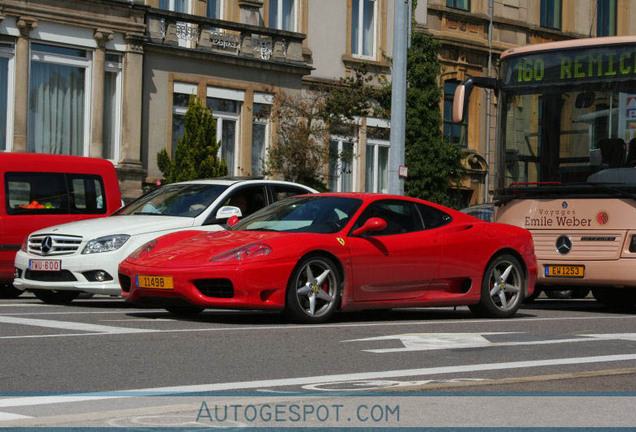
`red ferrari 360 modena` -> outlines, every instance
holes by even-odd
[[[148,242],[128,257],[119,267],[119,277],[125,299],[133,303],[158,305],[176,314],[195,314],[206,308],[265,309],[283,309],[292,320],[307,323],[325,322],[337,310],[383,309],[409,307],[467,305],[477,315],[500,318],[514,316],[525,296],[532,295],[537,269],[531,235],[528,231],[514,226],[485,222],[469,215],[425,201],[398,196],[355,193],[336,193],[299,196],[280,201],[244,219],[224,232],[184,231],[170,234]]]

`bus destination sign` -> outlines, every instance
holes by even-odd
[[[590,48],[578,50],[556,51],[550,51],[513,57],[503,63],[502,67],[503,84],[507,86],[518,86],[522,85],[568,83],[606,79],[636,78],[636,45],[624,45],[599,48]]]

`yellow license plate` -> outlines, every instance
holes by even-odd
[[[545,277],[553,277],[576,278],[583,278],[584,274],[585,266],[565,265],[547,265],[545,268]]]
[[[136,275],[137,286],[141,288],[162,289],[174,289],[173,280],[173,276],[160,276],[140,275]]]

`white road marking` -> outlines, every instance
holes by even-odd
[[[110,334],[115,333],[145,333],[152,330],[108,326],[85,323],[77,322],[59,321],[38,319],[4,316],[0,316],[0,323],[23,325],[50,328],[54,328],[68,330],[76,330],[89,332],[104,333]]]
[[[349,328],[411,326],[432,326],[441,325],[446,326],[454,324],[495,324],[500,321],[510,324],[514,322],[521,324],[529,322],[547,322],[588,320],[629,320],[636,319],[636,315],[622,316],[595,316],[547,318],[523,318],[512,321],[508,319],[500,320],[490,319],[423,321],[402,321],[362,323],[331,323],[319,325],[288,325],[284,324],[265,326],[213,327],[185,329],[140,329],[121,327],[115,332],[106,332],[67,334],[50,334],[17,336],[0,336],[0,340],[5,339],[36,338],[62,337],[95,336],[135,333],[169,333],[224,332],[251,331],[256,330],[260,331],[283,330],[307,330],[311,331],[321,328],[330,329]],[[77,330],[83,330],[82,324],[74,323],[78,325]],[[14,314],[3,314],[0,318],[12,316]],[[206,321],[198,321],[204,323]]]
[[[511,332],[498,333],[493,332],[489,333],[425,333],[403,334],[348,340],[341,342],[357,342],[399,340],[404,346],[399,348],[369,349],[361,351],[375,353],[390,353],[433,350],[471,348],[511,346],[543,345],[597,341],[621,340],[626,341],[636,341],[636,333],[614,334],[582,334],[574,338],[562,339],[553,339],[529,341],[501,342],[492,342],[483,336],[488,335],[507,334]]]
[[[382,353],[416,351],[448,349],[465,348],[489,347],[495,344],[483,336],[490,335],[510,334],[512,332],[487,332],[485,333],[413,333],[374,337],[341,341],[344,342],[360,342],[375,341],[398,340],[403,344],[403,347],[397,348],[380,349],[362,350],[366,352]]]
[[[34,418],[30,416],[26,416],[17,414],[0,412],[0,422],[5,421],[19,420],[23,419],[32,418]]]
[[[630,361],[636,361],[636,354],[615,355],[553,359],[464,365],[413,369],[316,376],[223,383],[195,385],[162,387],[110,392],[47,396],[36,396],[0,399],[0,408],[17,407],[109,399],[166,395],[176,395],[186,393],[224,391],[254,389],[290,386],[302,386],[311,384],[330,383],[345,381],[370,380],[450,374],[484,371],[519,369],[538,367]]]

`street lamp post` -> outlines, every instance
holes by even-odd
[[[394,9],[393,49],[392,80],[391,119],[390,144],[388,175],[388,192],[392,194],[404,195],[404,172],[405,160],[405,134],[406,112],[406,73],[407,53],[410,25],[410,18],[411,0],[394,0]]]

